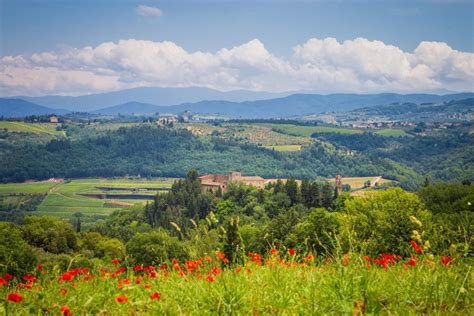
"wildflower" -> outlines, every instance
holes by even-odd
[[[146,289],[151,289],[152,286],[149,284],[145,284],[144,287]]]
[[[450,264],[453,260],[451,257],[447,256],[442,256],[440,261],[441,263],[442,264],[446,266]]]
[[[342,258],[342,262],[341,260],[343,266],[345,266],[349,265],[350,261],[350,258],[348,254],[344,254]]]
[[[172,259],[172,263],[174,264],[178,264],[178,260],[176,259]]]
[[[37,279],[36,277],[30,274],[26,274],[23,278],[23,280],[24,280],[30,283],[34,283]]]
[[[208,282],[212,282],[211,283],[215,281],[215,279],[211,276],[210,275],[206,277],[206,281]]]
[[[119,260],[117,259],[113,259],[112,262],[114,265],[119,265]]]
[[[413,230],[411,236],[412,239],[416,241],[421,243],[422,241],[421,236],[417,230]]]
[[[216,256],[222,260],[225,258],[225,254],[221,251],[217,251],[216,254]]]
[[[0,287],[3,286],[4,286],[8,285],[8,281],[1,277],[0,278]]]
[[[405,263],[405,266],[416,266],[417,264],[416,258],[412,257],[409,261]]]
[[[151,271],[149,275],[149,277],[154,278],[156,278],[158,275],[159,274],[155,271]]]
[[[43,271],[43,265],[42,264],[38,264],[37,266],[37,270],[41,271],[42,269]]]
[[[71,314],[70,308],[67,306],[65,305],[61,307],[61,313],[65,316],[70,316]]]
[[[235,271],[236,273],[240,273],[242,269],[239,267],[240,268],[236,268]]]
[[[410,222],[420,227],[422,227],[422,222],[419,220],[414,216],[410,216],[409,218]]]
[[[68,292],[69,291],[65,288],[61,288],[60,290],[60,294],[63,296],[66,296]]]
[[[306,261],[311,261],[315,258],[314,257],[310,252],[306,257],[306,259],[305,257]]]
[[[124,295],[120,295],[116,297],[115,301],[119,303],[124,303],[128,301],[128,297]]]
[[[294,248],[289,248],[288,251],[289,254],[293,256],[294,254],[295,256],[296,252]]]
[[[278,254],[278,250],[276,248],[272,248],[271,250],[271,254],[274,255]]]
[[[13,276],[8,273],[7,272],[4,276],[4,279],[8,281],[11,281],[13,278]]]
[[[162,264],[161,266],[160,264],[160,270],[166,270],[167,269],[167,265],[166,264]]]
[[[136,265],[134,268],[134,271],[138,272],[142,270],[142,267],[140,265]]]
[[[22,301],[23,297],[20,294],[16,293],[12,293],[8,294],[8,297],[7,297],[9,301],[17,303],[21,301]]]
[[[74,275],[69,272],[65,272],[67,273],[62,274],[60,278],[61,281],[72,281],[74,279]]]
[[[150,297],[151,300],[160,300],[161,296],[159,292],[155,292],[151,294]]]
[[[423,251],[422,247],[419,246],[416,241],[412,240],[410,243],[413,249],[419,254],[423,253]]]
[[[363,256],[363,259],[367,262],[372,262],[372,258],[368,256]]]

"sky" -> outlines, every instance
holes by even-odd
[[[474,0],[322,1],[246,0],[238,1],[94,0],[0,0],[0,95],[77,95],[104,92],[143,86],[177,87],[202,86],[222,90],[243,89],[265,91],[311,91],[320,93],[349,92],[365,93],[388,92],[474,91]]]

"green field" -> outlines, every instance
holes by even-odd
[[[9,196],[13,196],[17,194],[42,194],[47,193],[46,197],[38,207],[32,214],[41,215],[49,215],[61,217],[68,217],[77,212],[92,216],[109,214],[118,208],[122,208],[137,203],[145,203],[146,199],[100,199],[82,196],[79,194],[135,194],[135,193],[154,196],[158,191],[145,191],[144,188],[170,188],[175,179],[163,178],[150,180],[119,178],[121,179],[78,179],[61,183],[47,182],[42,182],[14,184],[0,184],[0,193],[4,201],[10,201]],[[104,191],[97,188],[97,186],[111,188],[107,191]],[[121,190],[113,190],[113,188],[121,188]],[[143,189],[139,191],[133,189]]]
[[[302,145],[276,145],[272,146],[263,146],[263,147],[268,149],[272,149],[276,151],[287,152],[292,152],[301,150]]]
[[[41,123],[28,123],[13,121],[0,121],[0,129],[6,129],[13,132],[23,132],[39,134],[46,134],[60,136],[64,136],[64,131],[56,131],[57,124]]]
[[[404,137],[409,135],[404,130],[400,129],[394,129],[388,128],[386,129],[382,129],[375,132],[375,134],[382,136],[389,137]]]
[[[279,124],[274,124],[273,129],[287,134],[300,136],[309,137],[314,133],[330,133],[351,134],[360,134],[364,131],[357,129],[345,128],[341,127],[323,126],[307,126]]]

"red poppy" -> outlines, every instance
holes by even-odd
[[[367,262],[371,262],[372,260],[372,258],[368,256],[363,256],[363,259]]]
[[[23,280],[28,281],[26,282],[34,283],[37,279],[36,277],[30,274],[26,274],[23,278]]]
[[[423,248],[419,246],[416,242],[417,241],[412,240],[411,242],[410,240],[410,243],[413,249],[419,254],[423,253]]]
[[[128,301],[128,297],[124,295],[120,295],[116,297],[115,301],[119,303],[124,303]]]
[[[215,279],[211,276],[210,275],[206,277],[206,281],[208,282],[212,282],[211,283],[215,281]]]
[[[8,285],[8,281],[1,277],[0,278],[0,287],[3,286]]]
[[[65,316],[70,316],[71,314],[70,308],[67,306],[62,306],[61,309],[62,314]]]
[[[22,301],[23,297],[20,294],[16,293],[12,293],[8,294],[8,297],[7,297],[9,301],[17,303],[21,301]]]
[[[441,263],[442,264],[446,266],[450,264],[453,260],[451,257],[447,256],[442,256],[440,261]]]
[[[272,248],[270,252],[271,252],[272,255],[274,255],[278,254],[278,250],[276,248]]]
[[[4,276],[5,280],[10,281],[13,279],[13,276],[8,273],[7,272]]]
[[[61,281],[72,281],[74,279],[74,275],[69,272],[65,272],[67,273],[62,274],[60,278]]]
[[[117,259],[113,259],[112,262],[114,265],[119,265],[119,260]]]
[[[289,248],[288,251],[289,254],[293,256],[294,254],[295,256],[296,252],[294,248]]]
[[[162,264],[161,266],[160,264],[160,270],[166,270],[167,269],[167,265],[166,264]]]
[[[140,265],[136,265],[134,268],[135,271],[138,272],[142,270],[142,267]]]
[[[159,292],[155,292],[151,294],[150,297],[151,300],[160,300],[161,296]]]
[[[42,264],[38,264],[37,266],[37,270],[41,270],[39,271],[43,270],[43,265]]]
[[[151,289],[152,286],[149,284],[145,284],[144,287],[146,289]]]
[[[216,254],[217,257],[221,259],[224,259],[225,258],[225,254],[221,251],[217,251]]]
[[[239,267],[240,268],[236,268],[235,271],[236,273],[240,273],[242,269]]]
[[[404,264],[407,266],[416,266],[417,264],[416,258],[412,257],[409,261]]]

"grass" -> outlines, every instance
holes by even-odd
[[[8,196],[13,196],[16,194],[30,194],[47,193],[47,196],[32,214],[37,215],[48,215],[57,216],[63,218],[68,217],[77,212],[92,216],[101,215],[107,215],[120,208],[127,207],[127,204],[119,205],[115,202],[125,202],[131,205],[137,203],[144,204],[147,200],[98,199],[89,197],[81,196],[80,193],[108,193],[131,194],[136,193],[131,189],[136,188],[170,188],[175,179],[166,178],[149,180],[143,179],[129,179],[125,178],[111,179],[96,179],[78,179],[62,183],[45,182],[5,184],[0,184],[0,195],[4,196],[4,201],[9,201]],[[95,188],[98,186],[117,188],[125,188],[130,190],[113,190],[105,192]],[[158,191],[139,191],[139,194],[155,195]]]
[[[272,149],[276,151],[287,152],[289,152],[300,151],[302,146],[300,145],[276,145],[272,146],[262,146],[268,149]]]
[[[39,134],[46,134],[58,136],[64,136],[64,132],[60,131],[56,131],[56,124],[44,123],[27,123],[16,121],[0,121],[0,129],[6,129],[13,132],[23,132]]]
[[[387,128],[388,129],[384,129],[378,130],[374,133],[381,136],[390,137],[404,137],[410,135],[405,132],[405,131],[401,129]]]
[[[372,184],[379,177],[375,176],[371,176],[369,177],[343,177],[342,180],[342,184],[348,184],[351,186],[351,190],[359,189],[363,188],[365,182],[370,180]],[[376,182],[380,185],[384,183],[389,182],[390,181],[385,179],[381,178]],[[335,178],[331,178],[327,180],[330,182],[335,182]]]
[[[66,307],[74,315],[203,315],[268,315],[364,315],[410,315],[423,314],[444,315],[448,314],[467,315],[472,314],[473,309],[470,285],[470,264],[455,261],[447,266],[441,264],[438,258],[432,259],[421,257],[417,259],[415,267],[406,265],[407,259],[385,268],[364,261],[361,257],[353,256],[327,262],[318,258],[303,263],[287,255],[282,258],[274,256],[263,265],[252,262],[238,268],[222,269],[218,259],[192,261],[189,266],[168,263],[168,269],[150,272],[134,271],[133,265],[123,264],[125,272],[112,272],[118,268],[109,263],[101,271],[97,268],[90,271],[70,272],[73,277],[72,281],[61,281],[61,273],[57,267],[47,267],[41,272],[37,271],[38,281],[31,283],[31,289],[18,288],[15,283],[0,288],[0,297],[5,298],[12,293],[20,295],[22,300],[16,303],[6,300],[0,304],[0,313],[5,315],[48,314],[59,315]],[[192,268],[193,263],[199,264],[199,268]]]
[[[341,127],[325,126],[304,126],[285,124],[276,124],[272,126],[274,129],[282,132],[287,134],[300,136],[309,137],[314,133],[330,133],[351,134],[360,134],[364,131],[357,129],[345,128]]]

